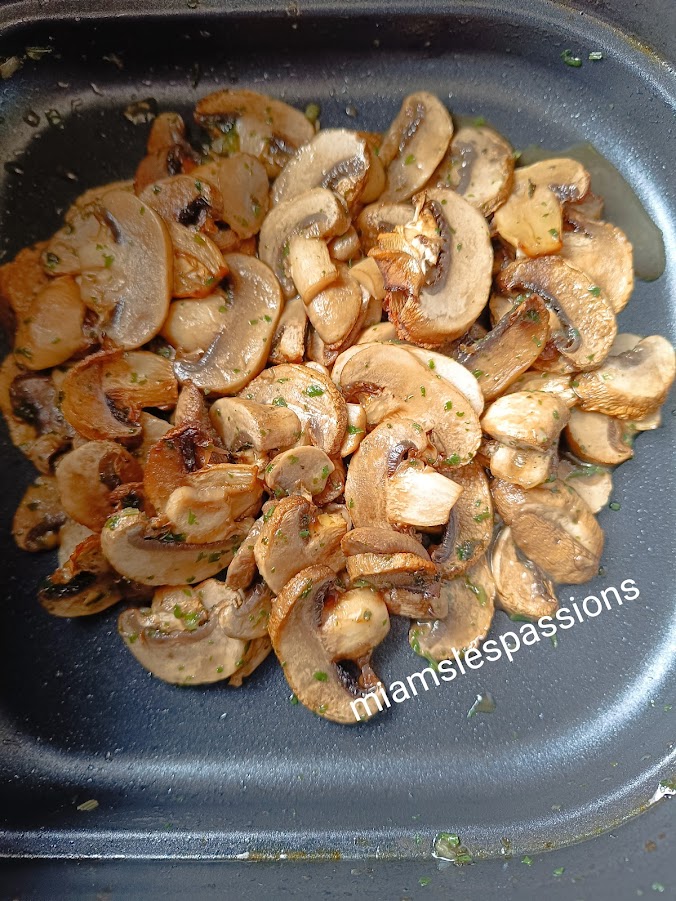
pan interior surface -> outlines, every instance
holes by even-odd
[[[562,605],[633,579],[641,595],[561,633],[556,647],[548,639],[426,691],[363,726],[342,729],[290,704],[290,690],[272,658],[241,688],[179,689],[152,679],[124,649],[116,631],[117,609],[84,621],[51,619],[35,601],[39,582],[55,567],[52,555],[32,557],[13,547],[10,518],[32,475],[3,430],[1,482],[5,508],[0,537],[5,579],[4,626],[0,633],[0,767],[4,773],[1,849],[4,854],[254,857],[298,853],[322,857],[409,856],[429,855],[436,832],[456,833],[477,856],[502,854],[507,840],[515,853],[568,844],[608,828],[645,808],[661,780],[676,775],[673,744],[676,712],[676,626],[674,586],[674,396],[663,405],[663,427],[638,438],[635,457],[615,472],[613,499],[621,508],[599,514],[607,538],[601,573],[590,585],[561,589]],[[188,119],[196,99],[219,87],[248,87],[297,104],[320,103],[322,126],[381,130],[389,124],[406,93],[423,88],[437,94],[453,113],[484,118],[519,148],[536,142],[555,149],[588,140],[623,173],[664,235],[668,269],[655,283],[638,282],[619,329],[675,338],[676,259],[676,182],[667,141],[673,138],[676,80],[659,58],[593,17],[541,2],[508,13],[477,4],[387,15],[289,11],[223,13],[169,3],[163,17],[132,11],[62,18],[72,7],[61,2],[53,18],[5,24],[0,7],[0,57],[25,56],[25,47],[49,48],[0,84],[0,143],[3,161],[0,210],[0,251],[5,259],[55,230],[68,203],[88,187],[132,175],[149,130],[123,114],[131,102],[147,99],[160,110],[176,109]],[[377,662],[383,682],[404,679],[426,665],[408,646],[404,621],[397,622]],[[466,716],[477,696],[489,692],[497,703],[494,713]],[[498,613],[490,637],[519,627]],[[565,65],[560,55],[568,47],[584,60],[580,69]],[[90,798],[100,806],[86,816],[75,807]]]

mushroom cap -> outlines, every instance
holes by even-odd
[[[102,553],[100,535],[91,535],[78,544],[73,550],[68,560],[46,579],[38,594],[39,603],[52,615],[68,618],[94,614],[107,609],[123,598],[125,588],[122,581],[113,571]]]
[[[296,196],[291,200],[279,203],[270,210],[261,228],[259,242],[259,258],[270,267],[281,284],[284,295],[288,300],[297,293],[292,279],[287,269],[288,243],[293,235],[303,235],[307,237],[328,239],[343,234],[349,227],[351,223],[349,212],[342,197],[325,188],[314,188]]]
[[[348,531],[342,540],[341,547],[346,557],[359,554],[372,553],[382,555],[397,553],[403,553],[414,554],[426,560],[430,559],[429,554],[418,539],[407,533],[397,531],[390,527],[383,527],[370,526],[366,527],[358,527]]]
[[[335,595],[324,603],[321,618],[321,640],[334,661],[349,660],[358,660],[367,655],[384,640],[389,631],[390,625],[388,609],[380,593],[369,587],[351,589],[343,593]]]
[[[239,238],[246,239],[258,233],[269,208],[269,182],[265,168],[254,156],[244,153],[235,153],[231,156],[213,159],[191,171],[192,179],[205,180],[217,186],[222,201],[216,218],[225,222]]]
[[[234,523],[228,537],[218,542],[202,544],[191,544],[186,542],[181,535],[174,535],[169,530],[155,527],[144,514],[135,509],[127,509],[115,514],[108,520],[101,533],[101,545],[103,553],[110,564],[120,575],[144,585],[159,586],[197,583],[214,575],[228,565],[241,541],[254,521],[245,519]]]
[[[274,334],[268,360],[273,365],[284,363],[302,363],[305,353],[305,344],[308,322],[305,305],[299,296],[286,301],[276,330]]]
[[[337,573],[343,568],[344,558],[340,548],[340,543],[347,530],[347,522],[340,513],[322,513],[307,499],[298,495],[294,495],[281,500],[269,511],[254,545],[254,553],[259,572],[275,595],[301,570],[308,566],[321,565],[329,567]]]
[[[672,346],[665,338],[656,335],[642,339],[632,348],[616,355],[608,356],[598,369],[578,375],[573,386],[582,410],[602,413],[622,419],[639,419],[655,412],[665,400],[676,375],[676,355]]]
[[[167,317],[161,330],[161,334],[180,355],[191,355],[195,353],[204,353],[211,345],[223,329],[224,321],[232,302],[228,294],[219,290],[204,297],[174,300],[170,305]]]
[[[491,453],[490,462],[491,473],[497,478],[512,482],[524,488],[533,488],[547,481],[551,475],[556,463],[556,451],[541,452],[537,450],[511,447],[495,442],[496,446]]]
[[[589,507],[592,513],[597,513],[607,505],[612,493],[613,482],[611,472],[600,465],[588,465],[564,459],[559,462],[557,473],[557,477],[571,487],[585,502]]]
[[[438,98],[427,92],[416,92],[406,97],[398,113],[384,137],[380,147],[379,158],[387,172],[387,186],[380,198],[386,202],[399,202],[408,199],[424,187],[443,158],[448,148],[453,132],[453,125],[450,115]]]
[[[350,401],[359,400],[365,410],[369,424],[374,425],[393,417],[405,417],[417,422],[422,431],[431,433],[431,440],[445,458],[458,457],[458,463],[467,461],[473,457],[480,444],[481,432],[478,418],[466,397],[444,380],[435,378],[434,373],[417,360],[404,348],[390,345],[375,344],[370,346],[362,345],[360,350],[348,360],[342,369],[340,381],[345,397]]]
[[[371,153],[364,138],[355,132],[344,129],[323,129],[293,155],[273,184],[271,198],[274,205],[292,200],[309,189],[316,188],[327,188],[342,196],[349,206],[353,206],[359,199],[366,183],[371,161]]]
[[[329,567],[316,565],[304,569],[292,578],[273,601],[269,625],[270,636],[275,653],[282,665],[284,674],[291,689],[302,704],[317,714],[335,722],[345,724],[358,722],[358,717],[351,703],[366,695],[345,670],[335,664],[321,639],[320,620],[322,606],[336,579],[335,573]]]
[[[323,450],[333,459],[339,454],[347,423],[347,412],[344,398],[328,376],[309,367],[293,364],[281,364],[264,370],[240,392],[240,396],[257,403],[285,407],[293,411],[309,434],[313,444]]]
[[[268,267],[258,259],[242,254],[230,254],[225,258],[230,274],[228,286],[231,300],[226,305],[221,329],[202,356],[197,361],[183,360],[175,362],[174,369],[177,377],[181,382],[190,381],[203,390],[219,394],[235,394],[264,368],[281,311],[282,300],[278,282]]]
[[[536,620],[543,616],[553,616],[558,608],[558,603],[553,584],[533,562],[520,555],[509,527],[504,527],[500,532],[494,545],[491,557],[491,568],[496,587],[496,605],[511,617],[523,617]]]
[[[463,575],[452,579],[442,579],[440,585],[441,594],[448,606],[448,614],[442,619],[412,623],[409,632],[409,642],[415,651],[428,659],[439,661],[453,658],[454,651],[461,655],[471,648],[475,648],[485,639],[493,620],[496,591],[495,583],[485,555]]]
[[[569,418],[569,410],[566,404],[553,394],[539,391],[522,391],[507,394],[493,402],[484,414],[481,422],[482,430],[509,447],[531,449],[538,451],[548,451],[558,440],[559,435]]]
[[[486,216],[491,215],[508,197],[512,188],[514,173],[514,150],[503,137],[490,127],[483,125],[463,125],[454,134],[447,152],[432,176],[430,186],[451,188]]]
[[[617,331],[615,316],[608,300],[600,293],[596,294],[586,275],[558,257],[550,256],[536,259],[515,261],[503,269],[498,276],[498,283],[502,289],[531,291],[543,298],[548,305],[552,307],[562,321],[565,331],[554,333],[551,342],[556,353],[556,359],[547,361],[541,368],[558,371],[585,370],[596,368],[608,354]]]
[[[212,405],[209,412],[211,421],[227,450],[235,452],[249,446],[260,452],[286,448],[296,443],[301,435],[301,424],[295,413],[287,407],[259,403],[240,397],[235,398],[221,398]]]
[[[477,462],[473,461],[463,467],[450,469],[449,476],[463,490],[452,509],[442,537],[438,545],[430,548],[431,557],[442,577],[453,578],[462,574],[478,562],[487,549],[492,539],[494,519],[492,499],[488,481],[483,468]]]
[[[306,496],[320,495],[326,486],[327,480],[336,467],[324,451],[314,446],[302,446],[283,451],[275,456],[265,470],[265,481],[272,494],[277,497],[295,494]]]
[[[85,314],[85,308],[76,282],[69,275],[52,280],[36,294],[25,316],[19,320],[15,338],[15,353],[20,353],[23,365],[29,370],[40,370],[63,364],[87,344],[82,331]]]
[[[574,407],[564,433],[569,448],[579,458],[587,462],[608,465],[617,465],[633,457],[632,443],[635,434],[630,425],[614,417],[594,412],[586,412]]]
[[[26,490],[13,518],[12,533],[15,542],[21,549],[31,552],[54,549],[61,541],[61,530],[67,518],[62,506],[58,486],[55,478],[47,475],[39,475]]]
[[[409,345],[406,349],[421,362],[433,371],[435,375],[451,384],[466,397],[477,416],[481,416],[484,408],[484,399],[482,391],[476,377],[464,366],[452,358],[441,353]],[[378,325],[371,328],[377,329]]]

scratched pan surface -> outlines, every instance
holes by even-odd
[[[674,397],[664,407],[664,426],[639,438],[636,458],[616,471],[614,497],[622,509],[599,514],[607,537],[602,574],[588,587],[561,591],[562,603],[633,578],[641,597],[563,633],[556,648],[547,640],[419,696],[363,727],[340,728],[292,704],[280,668],[271,659],[238,691],[221,686],[181,690],[151,679],[124,650],[115,632],[116,612],[72,622],[49,618],[35,602],[36,587],[54,561],[16,551],[9,533],[10,519],[31,473],[3,432],[0,539],[4,585],[0,654],[2,787],[0,853],[19,856],[229,857],[301,853],[314,857],[417,857],[429,855],[437,831],[457,833],[477,854],[498,855],[506,838],[517,853],[566,845],[614,826],[645,808],[661,779],[674,776],[676,626],[673,558]],[[537,142],[556,148],[587,139],[621,169],[664,234],[669,258],[666,272],[656,283],[640,283],[619,324],[625,330],[674,336],[676,179],[673,172],[675,77],[655,54],[593,14],[526,0],[515,11],[491,12],[489,3],[389,6],[389,13],[356,4],[294,7],[242,2],[227,15],[211,4],[164,3],[161,18],[148,3],[122,4],[28,3],[0,4],[0,57],[23,52],[28,45],[54,49],[0,84],[0,145],[3,163],[0,214],[0,251],[7,256],[54,231],[67,204],[86,187],[130,175],[143,150],[148,126],[131,124],[122,114],[129,101],[147,98],[187,114],[198,97],[220,86],[252,87],[301,105],[320,102],[323,125],[383,129],[408,91],[433,90],[455,113],[486,117],[518,147]],[[622,22],[667,54],[674,42],[673,7],[660,1],[642,27],[631,3]],[[380,656],[380,673],[387,683],[422,668],[398,622]],[[477,693],[489,691],[497,702],[495,713],[466,718]],[[564,66],[559,54],[570,47],[586,60],[580,70]],[[84,816],[74,807],[93,797],[99,809]],[[498,613],[492,635],[515,626]],[[603,62],[586,61],[593,49],[604,52]]]

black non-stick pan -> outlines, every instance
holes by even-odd
[[[10,536],[11,515],[32,473],[2,433],[2,614],[0,618],[0,855],[16,858],[248,859],[236,898],[272,893],[335,897],[492,897],[495,890],[522,898],[634,898],[637,890],[676,898],[676,864],[669,850],[668,799],[651,806],[661,783],[676,776],[676,595],[674,589],[674,398],[664,406],[663,426],[638,439],[635,457],[614,475],[613,508],[599,514],[607,538],[601,572],[591,585],[562,589],[562,604],[634,579],[641,595],[563,633],[556,647],[547,639],[426,693],[363,726],[340,728],[291,703],[282,671],[269,659],[243,688],[175,688],[150,678],[124,649],[116,633],[117,611],[74,622],[49,617],[35,601],[36,588],[54,560],[17,551]],[[380,130],[389,123],[405,93],[422,88],[435,92],[455,114],[486,117],[519,148],[538,143],[556,149],[587,140],[622,172],[663,234],[668,267],[656,282],[640,282],[620,322],[622,330],[675,337],[676,297],[675,55],[676,23],[673,1],[558,4],[544,1],[427,3],[217,2],[190,0],[81,2],[17,0],[0,4],[0,60],[17,57],[23,65],[0,83],[0,254],[5,258],[55,230],[68,203],[88,186],[129,176],[143,151],[148,125],[126,108],[143,99],[151,110],[177,109],[188,117],[196,99],[219,86],[247,86],[301,105],[320,103],[322,125]],[[399,622],[379,658],[380,673],[388,683],[422,668]],[[7,883],[7,897],[66,897],[63,871],[34,866],[22,894],[20,873]],[[197,898],[241,872],[234,863],[206,877],[204,869],[177,870],[173,890],[184,893],[199,872]],[[439,832],[457,835],[476,863],[460,868],[430,858]],[[109,875],[117,889],[142,866],[128,859]],[[495,698],[495,712],[467,715],[479,693]],[[395,862],[373,881],[375,859],[411,860],[406,873]],[[76,890],[85,894],[97,879],[80,868]],[[563,858],[539,852],[587,840]],[[515,626],[501,613],[492,626],[495,636]],[[579,68],[563,62],[564,50],[583,61]],[[251,861],[282,860],[283,870]],[[303,858],[348,863],[292,863]],[[95,810],[77,809],[90,799],[99,802]]]

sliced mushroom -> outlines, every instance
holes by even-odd
[[[491,567],[497,591],[496,605],[511,617],[536,620],[543,616],[553,616],[558,608],[558,602],[552,582],[532,561],[523,557],[516,547],[509,527],[505,527],[500,532],[494,546],[491,558]]]
[[[378,265],[374,259],[370,257],[366,257],[351,267],[350,273],[369,294],[373,298],[378,301],[382,301],[385,296],[385,289],[383,277]],[[382,323],[392,328],[392,323]],[[396,331],[392,336],[396,339]],[[377,339],[367,339],[370,340],[379,340]]]
[[[387,481],[386,496],[386,509],[388,521],[395,526],[411,526],[423,530],[443,525],[447,522],[452,508],[462,492],[462,488],[454,482],[419,460],[412,459],[400,464]]]
[[[484,398],[476,377],[464,366],[453,359],[443,354],[410,345],[407,350],[435,374],[439,378],[444,380],[452,385],[466,397],[475,413],[480,417],[484,408]]]
[[[319,625],[323,603],[335,584],[336,576],[330,568],[323,566],[311,566],[298,573],[283,589],[273,602],[269,629],[274,651],[282,666],[285,677],[291,689],[300,702],[314,712],[332,721],[344,724],[357,722],[359,718],[367,718],[375,712],[367,703],[362,703],[363,711],[355,705],[356,700],[365,698],[365,693],[345,669],[336,664],[322,641]]]
[[[174,684],[207,684],[223,680],[235,672],[246,650],[246,643],[227,634],[221,622],[221,607],[217,604],[213,607],[207,606],[207,600],[199,587],[195,589],[167,586],[155,591],[149,613],[136,608],[124,611],[118,619],[118,630],[129,649],[138,662],[158,678]]]
[[[191,173],[193,178],[210,182],[218,188],[221,198],[221,205],[218,211],[218,218],[226,223],[240,239],[246,239],[258,233],[269,208],[269,183],[265,168],[254,156],[244,153],[236,153],[231,156],[210,161],[198,167]]]
[[[350,401],[359,401],[365,409],[369,424],[374,425],[394,416],[406,417],[414,421],[423,432],[430,432],[432,441],[442,455],[448,459],[457,457],[458,463],[470,461],[478,448],[481,436],[478,418],[466,397],[442,379],[435,378],[434,373],[413,357],[405,348],[382,344],[365,346],[347,361],[340,375],[340,381],[345,397]]]
[[[352,660],[356,661],[367,655],[384,640],[390,629],[389,613],[381,593],[369,587],[351,589],[339,594],[329,595],[324,604],[321,615],[320,637],[333,661]]]
[[[100,535],[92,535],[76,546],[68,560],[46,579],[38,594],[38,598],[41,604],[50,614],[61,617],[76,617],[94,614],[107,609],[122,599],[126,591],[131,591],[113,571],[102,553]]]
[[[286,301],[283,311],[273,338],[268,360],[273,365],[284,363],[302,363],[305,351],[305,341],[308,323],[305,305],[299,296]]]
[[[452,509],[439,544],[430,548],[431,558],[443,578],[453,578],[462,574],[479,561],[491,542],[493,531],[493,505],[487,478],[482,467],[476,461],[462,467],[451,469],[450,474],[454,482],[462,488],[462,492]]]
[[[505,394],[510,394],[516,392],[543,392],[553,394],[562,401],[568,408],[575,406],[578,402],[578,397],[571,385],[574,376],[567,374],[552,373],[546,371],[528,370],[506,388]]]
[[[87,538],[91,537],[94,533],[86,527],[66,516],[65,520],[58,533],[58,549],[57,556],[59,567],[63,566],[68,560],[77,546]]]
[[[269,518],[264,523],[255,544],[254,553],[259,571],[274,594],[278,594],[296,574],[306,567],[321,564],[337,572],[343,568],[344,558],[340,548],[340,542],[347,529],[347,523],[340,513],[322,513],[306,498],[295,495],[281,500],[274,508]]]
[[[547,451],[558,441],[559,435],[569,418],[569,410],[565,403],[553,394],[539,391],[528,392],[522,391],[507,394],[493,402],[484,414],[481,423],[482,429],[501,443],[513,448],[540,451]]]
[[[633,349],[606,358],[600,367],[592,372],[581,373],[573,383],[574,391],[580,399],[581,410],[601,413],[623,419],[639,419],[655,412],[665,400],[676,375],[676,355],[670,343],[661,336],[656,335],[640,340]]]
[[[140,412],[143,407],[160,407],[173,406],[177,399],[177,386],[170,363],[165,358],[146,351],[104,351],[88,356],[68,371],[61,386],[63,416],[84,437],[93,440],[117,440],[123,443],[135,442],[141,434]]]
[[[256,258],[240,254],[231,254],[225,258],[230,271],[228,290],[232,299],[222,317],[222,327],[202,356],[197,361],[183,360],[176,362],[174,368],[177,378],[182,382],[189,380],[203,390],[220,394],[234,394],[263,369],[281,311],[282,301],[278,283],[269,268]]]
[[[563,244],[560,251],[561,257],[586,274],[601,291],[610,303],[615,313],[619,313],[626,305],[631,295],[634,285],[633,251],[632,246],[622,231],[609,223],[593,220],[571,205],[567,205],[565,215],[567,222],[573,226],[573,231],[563,231]]]
[[[270,177],[277,176],[297,149],[311,140],[315,133],[314,125],[299,111],[284,103],[253,91],[223,89],[201,99],[195,109],[196,122],[208,130],[213,140],[212,148],[218,153],[229,153],[239,151],[255,156],[263,163]]]
[[[409,199],[427,183],[446,153],[453,134],[453,124],[449,113],[435,96],[426,92],[417,92],[406,97],[399,112],[384,137],[380,147],[379,158],[387,172],[387,186],[380,199],[387,202],[397,202]]]
[[[174,253],[172,294],[176,297],[198,298],[209,295],[228,273],[228,266],[219,248],[213,240],[196,229],[189,228],[173,221],[166,221]]]
[[[195,167],[198,158],[185,137],[186,132],[183,120],[177,113],[166,112],[160,114],[153,120],[147,142],[147,153],[137,167],[134,182],[135,193],[140,194],[146,186],[162,178],[189,171]]]
[[[27,372],[19,369],[11,353],[0,366],[0,406],[13,444],[27,456],[40,472],[48,474],[52,471],[54,458],[70,445],[74,433],[61,413],[57,388],[52,374]]]
[[[589,465],[565,460],[560,460],[557,472],[558,478],[574,489],[579,496],[585,501],[592,513],[597,513],[607,505],[611,495],[613,486],[611,471],[599,465]]]
[[[397,531],[390,527],[359,527],[349,530],[342,540],[341,547],[346,557],[363,554],[370,554],[385,555],[398,553],[415,555],[429,561],[429,555],[419,540],[408,533]]]
[[[209,434],[198,423],[189,420],[173,428],[160,438],[150,450],[144,470],[144,492],[158,512],[163,512],[170,496],[175,489],[188,483],[188,475],[198,471],[210,462],[212,455],[212,447]]]
[[[66,516],[63,509],[56,480],[52,476],[41,475],[28,487],[14,515],[12,527],[12,534],[16,543],[21,549],[32,552],[53,549],[60,543],[60,531],[66,520]]]
[[[130,453],[113,441],[90,441],[64,455],[56,465],[56,480],[65,511],[72,519],[98,532],[115,509],[111,496],[113,491],[123,484],[141,481],[143,477],[143,469]]]
[[[208,609],[220,608],[219,619],[223,630],[231,637],[248,641],[269,635],[267,628],[270,612],[272,595],[268,587],[262,582],[257,583],[249,591],[237,590],[215,579],[209,579],[197,586],[197,592],[200,599]]]
[[[428,249],[431,239],[429,235],[411,236],[397,248],[388,234],[381,234],[376,245],[368,253],[379,265],[384,279],[388,312],[397,329],[398,338],[422,345],[435,347],[462,335],[476,319],[488,300],[492,275],[493,256],[488,228],[482,215],[458,194],[446,189],[434,189],[427,191],[422,211],[428,210],[432,217],[433,229],[439,249],[426,263],[427,254],[419,264],[416,241]],[[405,234],[418,231],[417,214],[410,224],[402,227]]]
[[[552,451],[545,452],[532,449],[516,448],[497,443],[490,457],[490,465],[491,473],[497,478],[505,480],[526,488],[532,488],[545,482],[552,476],[556,463],[556,454]]]
[[[316,238],[311,238],[300,235],[293,235],[289,241],[289,265],[291,276],[298,292],[306,305],[310,304],[314,297],[338,279],[338,271],[330,257],[328,248],[325,242]]]
[[[228,537],[218,542],[205,544],[188,544],[182,535],[172,533],[169,529],[154,525],[143,513],[134,509],[127,509],[111,516],[101,533],[101,545],[104,555],[115,570],[126,578],[145,585],[159,586],[197,583],[214,575],[228,565],[241,541],[251,527],[253,520],[246,519],[233,523],[231,532]]]
[[[383,592],[389,611],[394,615],[425,619],[435,619],[445,615],[447,611],[439,593],[438,578],[434,564],[425,556],[415,554],[398,552],[390,554],[365,553],[349,556],[346,560],[347,572],[353,587],[361,587],[367,585]]]
[[[454,650],[459,656],[472,648],[476,648],[485,639],[492,622],[495,607],[496,585],[485,556],[463,575],[452,579],[442,579],[440,589],[448,608],[448,614],[443,618],[431,622],[423,621],[412,624],[409,633],[409,643],[415,652],[428,659],[439,661],[453,658]]]
[[[340,345],[352,332],[359,321],[362,311],[362,291],[358,282],[351,276],[350,271],[344,264],[339,264],[336,277],[331,284],[319,291],[306,306],[307,317],[323,342],[330,346]]]
[[[549,337],[549,323],[546,306],[539,297],[530,296],[504,316],[488,334],[469,346],[461,344],[456,353],[457,359],[475,376],[486,402],[492,401],[529,368],[542,352]]]
[[[332,239],[328,246],[331,258],[335,260],[346,262],[357,259],[361,256],[361,245],[355,227],[351,226],[344,234]]]
[[[291,158],[275,181],[272,190],[272,204],[293,200],[302,193],[313,188],[327,188],[342,196],[350,207],[354,206],[359,200],[366,184],[370,166],[371,153],[364,138],[356,133],[343,129],[324,129],[319,132]]]
[[[228,567],[226,578],[226,586],[235,589],[246,589],[251,585],[257,574],[257,569],[254,551],[256,540],[270,511],[274,506],[273,501],[263,506],[263,515],[256,519],[234,556]]]
[[[575,584],[587,582],[597,574],[604,542],[603,531],[586,505],[573,516],[567,511],[537,504],[525,504],[511,522],[512,539],[521,551],[556,582]]]
[[[367,421],[365,412],[363,408],[360,404],[347,404],[347,423],[345,436],[340,450],[340,454],[342,458],[353,455],[360,445],[362,440],[366,433]]]
[[[617,465],[633,457],[632,444],[635,432],[629,424],[610,416],[601,413],[587,412],[574,408],[571,412],[570,419],[565,431],[565,436],[571,451],[578,457],[587,462],[605,465]]]
[[[107,226],[112,240],[92,244],[85,260],[80,252],[81,266],[80,287],[84,301],[104,318],[104,327],[107,338],[120,348],[131,349],[141,347],[159,332],[166,316],[171,295],[173,274],[171,239],[160,216],[131,193],[124,191],[111,191],[103,195],[98,216]]]
[[[304,446],[285,451],[275,456],[265,471],[265,481],[272,494],[276,497],[298,494],[308,497],[321,494],[325,487],[329,476],[335,468],[331,460],[322,449],[311,446]]]
[[[328,239],[343,234],[350,225],[350,217],[344,201],[340,196],[325,188],[315,188],[299,195],[292,200],[280,203],[271,210],[266,218],[260,231],[259,250],[260,257],[272,270],[280,282],[285,297],[289,299],[297,293],[288,268],[289,246],[290,239],[294,236]]]
[[[285,449],[296,443],[301,435],[300,421],[294,412],[288,407],[257,403],[243,398],[223,398],[216,401],[210,408],[211,423],[219,435],[225,448],[235,453],[250,446],[260,454],[276,449]]]
[[[148,187],[140,194],[140,200],[156,211],[168,225],[174,223],[194,229],[201,230],[207,225],[212,227],[213,219],[220,215],[223,203],[216,178],[212,181],[203,179],[194,173],[190,175],[178,175],[161,179]]]
[[[383,527],[388,524],[386,504],[387,494],[386,490],[388,477],[407,455],[421,456],[425,453],[428,443],[426,435],[412,420],[396,419],[382,423],[363,439],[358,450],[352,456],[348,470],[345,488],[345,498],[350,515],[356,527]]]
[[[29,310],[35,298],[49,282],[42,261],[42,254],[46,246],[45,242],[22,249],[11,261],[0,266],[0,324],[9,337],[14,333],[16,326],[29,316]]]
[[[347,423],[347,413],[344,399],[331,380],[321,373],[304,366],[292,364],[282,364],[265,370],[239,393],[241,397],[259,403],[288,408],[293,411],[309,434],[313,444],[325,451],[329,457],[334,458],[339,454]]]
[[[272,645],[268,635],[247,642],[247,648],[243,656],[238,663],[240,664],[235,672],[228,681],[228,686],[241,687],[245,678],[252,674],[269,655],[272,650]]]
[[[387,203],[380,201],[367,205],[358,216],[356,222],[356,226],[363,252],[367,254],[377,244],[379,236],[383,233],[394,232],[398,226],[402,227],[411,221],[414,214],[414,206],[410,203]]]
[[[617,331],[615,316],[611,306],[602,294],[596,294],[586,275],[558,257],[550,256],[531,260],[515,261],[500,272],[498,283],[503,290],[524,290],[536,293],[552,306],[562,321],[564,331],[555,333],[550,340],[555,356],[537,367],[553,371],[589,370],[597,367],[607,356]]]
[[[514,168],[514,151],[505,139],[490,127],[483,125],[464,125],[455,132],[447,152],[432,176],[430,186],[451,188],[487,217],[506,201],[512,189]]]
[[[77,285],[71,277],[62,277],[50,281],[34,298],[24,318],[19,321],[15,338],[15,353],[20,355],[22,364],[29,370],[41,370],[62,364],[86,345],[82,330],[85,310]]]
[[[556,253],[561,249],[563,225],[561,202],[581,200],[589,191],[589,174],[579,162],[568,158],[555,158],[541,161],[515,170],[512,192],[506,202],[494,213],[493,226],[503,239],[530,257]]]
[[[218,291],[201,298],[182,299],[173,301],[170,305],[168,314],[161,331],[162,336],[182,355],[186,356],[204,352],[210,347],[221,332],[233,303],[233,296],[227,292]]]

